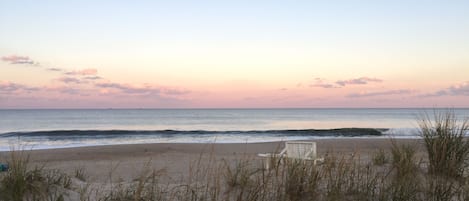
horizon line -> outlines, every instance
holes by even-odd
[[[123,108],[117,107],[119,108],[0,108],[0,110],[255,110],[266,109],[264,110],[275,109],[469,109],[469,107],[192,107],[164,108],[150,107],[146,108],[121,107]]]

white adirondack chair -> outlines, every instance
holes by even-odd
[[[316,142],[298,141],[287,141],[289,142],[285,142],[285,147],[279,154],[271,153],[258,154],[258,156],[267,158],[266,159],[266,169],[269,169],[270,164],[272,163],[271,159],[277,159],[278,161],[279,162],[285,158],[288,158],[309,161],[313,161],[314,166],[315,164],[316,166],[317,162],[322,162],[324,158],[318,158],[317,155]]]

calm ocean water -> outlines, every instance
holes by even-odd
[[[435,109],[121,109],[81,110],[0,110],[0,150],[8,150],[13,145],[25,145],[36,149],[134,143],[192,143],[213,142],[217,143],[240,142],[262,142],[269,141],[326,138],[347,137],[389,137],[389,135],[400,138],[418,137],[417,122],[420,116],[426,113],[433,115]],[[453,109],[457,116],[461,119],[469,117],[469,109]],[[376,128],[378,132],[383,134],[378,136],[366,129],[348,130],[329,130],[338,128]]]

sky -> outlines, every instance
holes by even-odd
[[[444,107],[469,107],[469,5],[469,1],[405,1],[401,0],[389,1],[241,1],[138,1],[48,1],[0,0],[0,109],[19,108],[309,108],[364,107],[369,108]]]

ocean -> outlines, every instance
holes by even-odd
[[[443,112],[447,109],[50,109],[25,109],[23,110],[0,110],[0,150],[9,150],[13,147],[27,147],[31,149],[42,149],[119,144],[160,143],[246,143],[294,140],[308,140],[322,138],[418,138],[418,120],[427,113],[430,117],[436,112]],[[469,109],[452,109],[459,119],[469,118]]]

